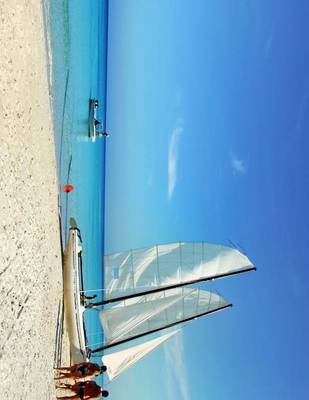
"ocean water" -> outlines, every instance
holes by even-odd
[[[98,119],[102,122],[105,129],[106,109],[106,97],[108,10],[108,0],[81,0],[77,1],[59,0],[44,3],[46,18],[48,22],[51,54],[51,71],[50,84],[52,92],[52,104],[54,121],[59,192],[59,207],[62,229],[62,239],[64,247],[67,237],[70,217],[74,217],[81,231],[83,251],[83,270],[84,286],[86,290],[103,289],[104,219],[104,188],[106,139],[98,138],[94,144],[88,137],[89,99],[94,98],[99,99]],[[85,316],[89,345],[102,342],[102,331],[95,311],[88,311]],[[61,191],[63,184],[73,184],[74,191],[68,194]],[[102,291],[98,291],[98,298],[102,295]]]

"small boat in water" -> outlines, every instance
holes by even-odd
[[[97,110],[99,106],[99,103],[97,99],[90,99],[89,116],[89,137],[91,138],[92,142],[95,142],[97,135],[96,129],[97,121]]]
[[[89,114],[89,137],[91,138],[92,142],[95,142],[96,138],[99,137],[108,137],[109,135],[108,133],[101,131],[97,131],[97,127],[98,129],[101,125],[101,123],[97,118],[97,110],[99,106],[99,101],[96,99],[90,99]]]

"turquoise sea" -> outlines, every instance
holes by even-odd
[[[59,185],[59,207],[61,222],[63,247],[67,238],[70,217],[74,217],[81,231],[83,251],[83,272],[84,286],[86,290],[103,288],[103,270],[102,265],[104,250],[104,190],[105,168],[105,139],[99,137],[94,144],[88,137],[89,99],[94,98],[99,99],[98,119],[102,122],[105,129],[106,111],[107,43],[108,27],[108,0],[82,0],[78,1],[54,0],[43,4],[50,40],[50,83],[52,94],[52,104],[54,120],[58,179]],[[95,311],[89,311],[85,315],[89,344],[102,342],[102,332]],[[63,184],[73,184],[74,191],[68,194],[61,191]]]

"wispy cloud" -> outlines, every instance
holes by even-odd
[[[180,137],[183,132],[184,128],[184,122],[182,118],[179,118],[176,123],[171,135],[168,151],[168,197],[169,201],[172,198],[177,181],[177,177],[178,169],[177,171],[178,153],[178,146]]]
[[[307,92],[305,92],[302,96],[300,102],[300,104],[298,116],[296,127],[296,129],[299,133],[302,130],[305,119],[305,118],[308,114],[309,104],[309,93]]]
[[[183,98],[183,94],[181,88],[179,88],[176,90],[175,99],[176,107],[181,107]]]
[[[166,363],[167,373],[165,382],[166,390],[166,398],[169,400],[173,400],[177,397],[183,400],[190,400],[190,396],[189,389],[186,372],[186,367],[184,357],[184,353],[182,332],[177,333],[171,340],[164,344],[164,354]],[[180,396],[175,396],[175,388],[178,388]]]
[[[264,53],[265,57],[268,58],[268,56],[269,56],[272,49],[274,38],[274,31],[273,29],[271,33],[267,39],[265,46]]]
[[[231,164],[233,171],[234,174],[244,174],[247,172],[247,168],[244,163],[244,161],[237,157],[232,153],[231,154]]]
[[[152,186],[153,184],[153,176],[151,173],[149,176],[148,174],[147,180],[147,184],[148,186]]]

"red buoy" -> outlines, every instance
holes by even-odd
[[[74,186],[70,184],[65,185],[63,187],[63,191],[68,193],[73,191],[74,190]]]

